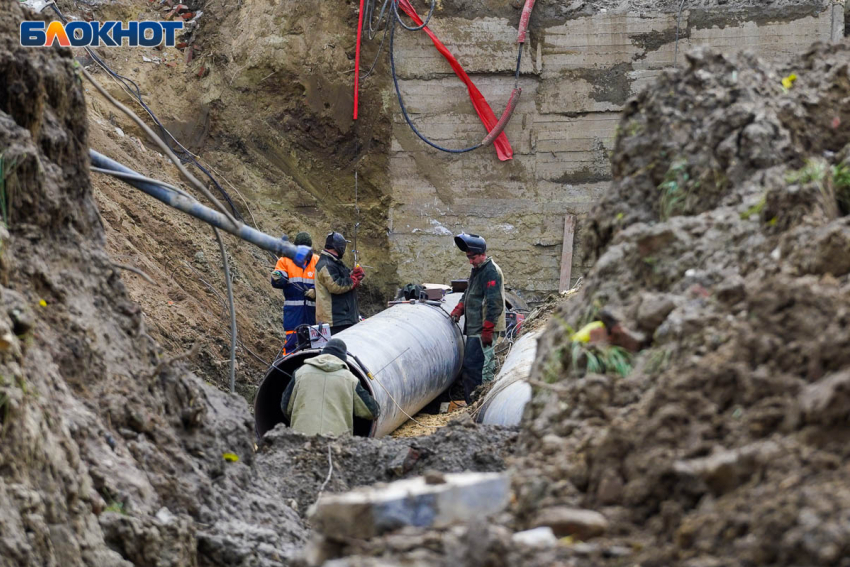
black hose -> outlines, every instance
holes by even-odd
[[[469,152],[479,148],[481,143],[462,149],[454,149],[446,148],[435,143],[426,137],[416,128],[407,112],[400,89],[394,61],[394,45],[395,25],[396,19],[391,23],[390,36],[390,44],[389,48],[391,68],[391,72],[401,111],[407,123],[411,129],[422,141],[438,150],[448,153],[459,154]],[[395,4],[397,0],[392,0]]]
[[[432,141],[423,135],[416,127],[413,123],[406,109],[400,89],[398,78],[395,67],[394,56],[394,45],[395,23],[399,18],[395,18],[391,24],[390,35],[390,44],[389,48],[391,68],[391,72],[401,111],[407,123],[411,129],[422,141],[438,150],[448,153],[459,154],[469,152],[482,147],[483,141],[475,145],[460,149],[452,149],[441,146]],[[523,44],[519,44],[519,49],[515,74],[515,83],[518,85],[520,70],[521,56]],[[396,5],[398,0],[390,0]]]
[[[418,31],[427,26],[434,12],[436,4],[436,0],[431,0],[429,12],[427,16],[421,25],[413,27],[407,26],[402,20],[398,10],[399,0],[391,0],[394,14],[396,19],[400,25],[409,31]]]

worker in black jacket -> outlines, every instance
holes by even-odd
[[[471,395],[477,386],[493,380],[495,368],[494,341],[497,336],[506,329],[504,276],[500,268],[486,253],[486,241],[482,236],[462,233],[455,237],[455,244],[465,253],[469,263],[473,266],[466,291],[451,315],[456,322],[461,316],[465,316],[464,333],[467,337],[463,363],[462,378],[466,403],[471,404]]]
[[[333,232],[327,236],[324,249],[316,266],[315,282],[316,298],[316,321],[320,324],[327,323],[333,336],[359,322],[359,312],[357,303],[356,290],[365,275],[361,267],[357,266],[351,271],[342,261],[347,241],[341,233]]]

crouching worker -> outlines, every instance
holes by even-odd
[[[353,434],[353,417],[358,417],[369,420],[377,419],[379,415],[379,408],[373,396],[363,388],[359,381],[349,370],[346,363],[347,353],[346,344],[340,339],[331,339],[322,350],[320,355],[309,359],[298,369],[284,392],[281,402],[281,409],[291,428],[303,434],[339,436],[346,433]]]

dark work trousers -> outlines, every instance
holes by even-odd
[[[346,325],[341,325],[330,327],[331,336],[333,337],[339,333],[353,326],[353,324],[350,324]]]
[[[479,335],[467,336],[464,354],[462,373],[462,382],[464,390],[464,397],[467,405],[471,404],[471,394],[483,381],[482,374],[485,361],[485,355],[481,339]]]

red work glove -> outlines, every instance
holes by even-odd
[[[365,277],[365,273],[362,268],[363,267],[358,266],[353,269],[351,273],[351,277],[354,279],[361,280]]]
[[[460,318],[464,313],[464,304],[460,301],[453,310],[450,315],[454,322],[458,322]]]
[[[481,338],[483,346],[487,347],[493,344],[493,334],[495,326],[492,322],[486,320],[483,324],[483,328],[481,334]]]

